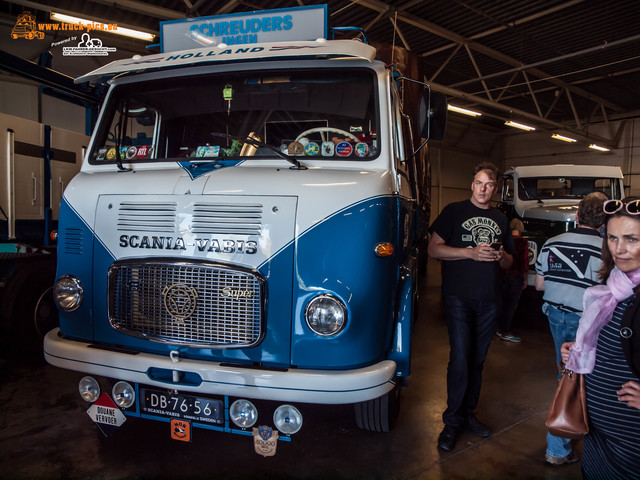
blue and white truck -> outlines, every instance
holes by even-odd
[[[81,372],[79,388],[93,419],[102,426],[119,426],[129,416],[169,422],[174,439],[187,440],[193,428],[201,428],[266,437],[274,426],[284,441],[301,428],[305,404],[354,404],[357,426],[372,431],[389,431],[397,414],[399,390],[409,377],[411,364],[411,334],[418,288],[418,259],[428,219],[428,157],[423,146],[427,137],[443,138],[447,99],[420,85],[412,103],[407,102],[417,82],[400,77],[390,61],[377,60],[376,48],[357,40],[311,40],[211,46],[163,53],[113,62],[76,81],[113,77],[82,168],[65,191],[60,212],[58,263],[54,292],[61,324],[44,338],[45,357],[51,365]]]

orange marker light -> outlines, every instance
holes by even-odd
[[[384,242],[385,243],[380,243],[375,246],[374,251],[376,255],[380,257],[384,257],[391,256],[393,253],[394,249],[392,244]]]

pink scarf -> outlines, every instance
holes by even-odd
[[[580,320],[575,343],[572,347],[569,359],[566,365],[568,369],[578,373],[592,373],[595,363],[597,342],[600,331],[609,322],[618,303],[634,294],[633,288],[640,283],[640,269],[625,273],[614,267],[605,285],[601,285],[589,288],[585,292],[583,300],[583,314]]]

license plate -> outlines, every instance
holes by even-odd
[[[176,418],[181,418],[199,422],[214,424],[224,424],[224,415],[223,402],[219,400],[179,394],[170,394],[166,392],[143,388],[141,390],[141,411],[148,414]]]

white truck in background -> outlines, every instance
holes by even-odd
[[[546,165],[519,166],[508,169],[504,174],[499,208],[509,217],[522,219],[525,229],[524,237],[528,239],[530,272],[529,284],[533,286],[534,265],[541,247],[548,238],[567,231],[575,226],[575,216],[580,200],[590,193],[596,191],[603,192],[609,199],[620,199],[624,197],[623,175],[620,166],[611,166],[558,164]]]

